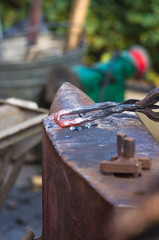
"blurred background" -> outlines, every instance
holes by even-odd
[[[87,63],[93,63],[98,61],[107,59],[115,49],[125,50],[135,44],[141,45],[147,49],[151,56],[153,71],[147,77],[148,81],[153,81],[157,84],[159,84],[157,78],[159,69],[158,64],[159,58],[158,54],[159,34],[158,24],[159,20],[159,10],[158,1],[153,1],[149,0],[145,2],[137,1],[138,0],[130,1],[123,0],[119,3],[112,0],[91,0],[88,10],[83,32],[89,44],[84,61]],[[51,0],[46,0],[42,2],[42,17],[46,23],[51,24],[58,22],[59,24],[53,26],[51,30],[58,35],[63,35],[67,33],[67,24],[69,20],[73,1],[69,0],[65,1],[60,0],[49,1]],[[8,28],[28,18],[30,11],[30,5],[31,1],[27,0],[17,1],[19,0],[8,0],[10,1],[1,0],[0,6],[2,27],[4,32]]]
[[[138,0],[131,1],[127,0],[118,1],[108,0],[87,0],[83,1],[77,0],[20,0],[0,0],[0,99],[16,98],[26,100],[25,105],[30,106],[31,102],[36,103],[38,107],[49,109],[52,101],[57,90],[63,82],[68,81],[85,91],[95,102],[108,100],[117,101],[121,101],[131,98],[142,98],[152,89],[159,86],[159,5],[157,0],[138,1]],[[5,202],[1,216],[1,239],[8,240],[12,237],[14,239],[22,239],[27,230],[32,228],[37,235],[40,235],[41,223],[41,164],[42,160],[41,153],[41,140],[34,150],[24,154],[25,162],[15,184],[12,189],[10,194]],[[158,123],[153,123],[141,114],[140,117],[151,131],[155,138],[159,139],[158,133],[156,130]]]
[[[132,73],[125,79],[127,80],[133,76],[133,86],[139,87],[141,84],[141,91],[159,85],[158,52],[159,35],[158,24],[159,20],[158,13],[159,9],[157,0],[142,2],[136,0],[132,2],[124,0],[121,3],[110,0],[87,0],[84,5],[74,0],[60,1],[56,0],[52,1],[47,0],[34,3],[28,0],[19,1],[13,0],[6,1],[2,0],[0,4],[1,29],[1,39],[3,39],[3,46],[1,41],[1,61],[17,62],[18,61],[35,61],[54,56],[53,63],[46,61],[48,68],[43,69],[45,73],[39,72],[39,75],[34,73],[37,79],[41,73],[44,79],[39,79],[39,86],[46,87],[46,79],[51,66],[58,64],[65,64],[72,70],[71,66],[78,66],[82,58],[82,63],[88,66],[92,66],[96,63],[108,62],[114,56],[115,52],[129,50],[132,46],[137,45],[142,46],[149,55],[149,68],[146,75],[145,74],[137,78]],[[80,46],[83,52],[80,55],[77,51],[76,60],[73,56],[60,62],[59,60],[55,61],[55,57],[64,57],[64,53],[74,50],[79,48]],[[39,93],[36,99],[25,93],[27,98],[39,101],[38,97],[43,88],[34,90]],[[40,95],[41,104],[48,98]],[[84,81],[80,75],[79,86]],[[81,71],[77,67],[74,71],[79,73]],[[27,73],[23,71],[22,75],[26,74],[28,79],[30,77]],[[19,39],[20,37],[25,36],[25,40]],[[19,70],[15,67],[14,73]],[[14,37],[17,40],[9,39]],[[4,80],[4,75],[0,77]],[[7,91],[10,92],[9,85]],[[3,93],[3,97],[8,95]],[[21,84],[23,84],[21,75]],[[34,47],[29,47],[34,44]],[[4,82],[1,87],[4,87]],[[33,74],[30,76],[33,78]]]

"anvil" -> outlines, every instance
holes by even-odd
[[[68,128],[63,129],[55,123],[53,114],[61,109],[82,106],[88,106],[94,103],[86,94],[69,83],[65,83],[58,91],[50,108],[50,115],[43,120],[43,228],[41,240],[103,240],[107,238],[110,228],[110,224],[113,218],[117,214],[122,214],[126,209],[135,208],[147,197],[149,189],[159,171],[159,144],[153,137],[135,113],[126,112],[113,115],[101,120],[97,120],[97,126],[81,131],[72,131]],[[116,140],[116,133],[123,132],[129,136],[134,138],[136,142],[136,146],[135,157],[150,157],[152,160],[152,170],[144,171],[141,177],[137,178],[117,176],[113,174],[102,174],[100,170],[100,163],[104,160],[110,160],[112,156],[117,155]]]

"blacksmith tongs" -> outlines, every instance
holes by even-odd
[[[107,101],[109,102],[107,102],[97,103],[90,106],[79,107],[70,109],[65,109],[61,110],[54,114],[54,121],[60,126],[64,128],[67,127],[79,125],[83,123],[90,122],[97,119],[101,119],[113,114],[118,113],[120,113],[126,111],[136,112],[140,112],[144,114],[149,118],[153,120],[158,122],[159,120],[159,112],[155,112],[151,110],[154,109],[159,109],[159,105],[155,105],[159,100],[159,88],[155,88],[146,95],[146,97],[141,100],[134,99],[130,99],[120,103]],[[71,114],[72,115],[76,115],[74,114],[78,114],[78,116],[74,118],[69,118]],[[91,114],[86,114],[90,112],[94,112]],[[66,117],[62,119],[63,116],[67,116]]]

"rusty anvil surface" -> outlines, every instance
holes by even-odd
[[[98,226],[98,220],[106,224],[111,214],[106,217],[108,209],[121,208],[128,208],[136,205],[147,196],[147,191],[153,180],[158,175],[159,169],[159,143],[153,137],[135,113],[126,113],[115,114],[97,122],[98,126],[78,132],[79,131],[71,131],[67,128],[63,129],[54,123],[53,115],[48,116],[43,122],[44,129],[43,134],[43,225],[43,239],[52,239],[52,235],[56,239],[62,239],[62,233],[48,235],[49,227],[54,226],[52,231],[56,232],[58,225],[63,226],[66,212],[65,208],[69,208],[68,209],[75,219],[70,221],[76,222],[76,218],[80,219],[78,210],[73,210],[71,199],[76,202],[76,198],[85,198],[79,200],[83,205],[87,205],[85,209],[85,215],[87,215],[87,208],[91,208],[92,203],[92,211],[100,211],[100,217],[94,220]],[[117,177],[112,174],[102,174],[100,171],[100,163],[104,160],[110,160],[113,155],[117,155],[116,136],[120,132],[125,132],[127,136],[135,138],[136,142],[136,146],[135,157],[146,156],[152,158],[152,168],[148,171],[143,171],[142,176],[137,178],[129,178]],[[51,106],[50,113],[55,112],[58,110],[69,107],[76,107],[80,105],[89,105],[94,104],[92,100],[82,92],[70,84],[66,83],[59,90]],[[63,239],[104,239],[102,233],[100,238],[93,237],[85,232],[85,236],[74,237],[73,233]],[[97,210],[97,205],[101,203],[102,208]],[[82,212],[79,202],[76,207]],[[67,214],[66,218],[69,223],[69,218]],[[49,213],[51,208],[54,213]],[[78,185],[78,181],[83,183]],[[84,225],[81,229],[85,230]],[[94,232],[93,227],[90,231]],[[51,217],[52,223],[49,222]],[[88,225],[86,222],[82,224]],[[92,218],[97,216],[93,215]]]

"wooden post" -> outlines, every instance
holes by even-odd
[[[66,45],[66,51],[70,51],[75,49],[78,47],[81,36],[83,29],[88,8],[91,0],[74,0],[73,3],[71,12],[70,17],[71,25],[68,32],[68,37]]]
[[[0,62],[3,62],[4,60],[4,53],[3,40],[3,36],[2,29],[1,18],[0,21]]]
[[[28,44],[30,45],[34,45],[36,42],[38,34],[40,29],[41,15],[41,0],[32,0],[30,16],[29,20],[28,29]]]

